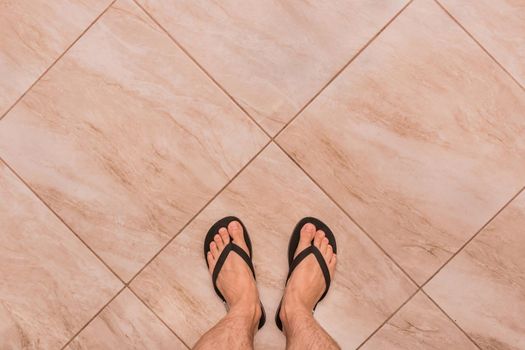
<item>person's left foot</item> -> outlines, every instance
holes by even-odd
[[[244,260],[234,252],[230,252],[227,257],[218,275],[216,284],[228,304],[230,311],[251,319],[256,326],[260,318],[261,311],[258,292],[256,286],[251,270]],[[212,274],[218,259],[224,248],[231,240],[249,255],[249,251],[244,238],[242,225],[237,221],[231,221],[227,228],[220,228],[218,232],[214,237],[214,241],[210,243],[210,250],[207,254],[207,258],[210,274]]]

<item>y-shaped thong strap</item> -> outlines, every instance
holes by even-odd
[[[318,248],[313,245],[311,245],[299,253],[293,260],[290,266],[290,269],[287,278],[287,282],[295,268],[308,256],[312,254],[315,256],[322,271],[325,281],[325,290],[320,299],[319,299],[314,307],[314,311],[317,305],[326,295],[329,289],[331,281],[329,269],[321,252]]]
[[[230,236],[230,242],[225,246],[218,259],[213,271],[212,276],[212,280],[214,288],[219,297],[225,302],[225,299],[222,294],[219,290],[216,284],[217,279],[220,272],[230,252],[234,252],[238,254],[246,263],[249,267],[255,280],[255,273],[253,265],[250,257],[241,247],[237,245],[232,242],[232,238]]]

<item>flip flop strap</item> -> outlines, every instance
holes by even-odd
[[[238,254],[246,263],[249,267],[255,280],[255,273],[253,265],[250,257],[242,248],[230,241],[224,248],[219,257],[213,271],[212,276],[213,285],[216,292],[223,301],[226,301],[222,294],[219,290],[216,284],[217,279],[220,272],[230,252],[234,252]]]
[[[328,267],[319,249],[313,245],[311,245],[299,253],[293,260],[291,264],[287,279],[287,282],[295,268],[309,255],[313,254],[316,258],[323,274],[325,281],[325,286],[326,284],[325,290],[318,302],[322,300],[326,295],[329,289],[331,281],[330,274]]]

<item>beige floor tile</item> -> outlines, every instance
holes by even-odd
[[[522,0],[502,0],[498,1],[488,0],[439,0],[443,5],[481,44],[486,49],[504,66],[523,87],[525,87],[525,2]]]
[[[0,123],[0,154],[89,245],[124,279],[129,279],[262,147],[266,140],[264,133],[220,91],[209,80],[134,3],[119,0],[20,102]]]
[[[270,134],[274,134],[312,97],[320,90],[339,69],[401,9],[407,0],[349,1],[342,0],[332,1],[317,0],[306,2],[297,0],[289,1],[236,1],[232,0],[216,2],[185,0],[138,0],[191,54]]]
[[[277,140],[321,185],[339,203],[368,231],[417,282],[423,283],[469,238],[522,187],[525,176],[525,118],[525,94],[455,23],[434,1],[419,0],[412,3],[309,107]]]
[[[132,282],[131,287],[190,345],[195,343],[201,335],[225,314],[224,307],[214,292],[202,253],[204,235],[213,222],[226,215],[237,215],[247,225],[254,247],[254,262],[263,303],[267,310],[268,323],[256,337],[256,348],[261,349],[283,349],[284,338],[275,325],[273,318],[281,296],[288,268],[286,255],[289,236],[295,224],[300,218],[310,215],[321,218],[334,230],[338,244],[338,266],[333,285],[326,299],[318,307],[315,316],[345,349],[357,346],[415,290],[414,286],[366,236],[289,160],[275,145],[271,145],[236,179]]]
[[[363,345],[362,350],[405,350],[409,349],[428,350],[440,350],[444,349],[465,350],[474,350],[478,348],[438,309],[429,298],[422,293],[418,293],[391,319],[369,340]]]
[[[0,118],[8,109],[30,86],[37,79],[105,8],[110,4],[110,0],[55,0],[51,1],[41,0],[0,0]]]
[[[64,345],[121,287],[121,283],[88,249],[85,245],[54,216],[20,180],[0,161],[0,349],[57,349]]]
[[[525,237],[524,233],[525,223],[525,193],[523,193],[506,208],[440,272],[429,283],[425,289],[434,300],[484,349],[513,350],[525,349]]]
[[[70,343],[67,349],[76,350],[87,349],[107,350],[142,349],[157,350],[164,349],[177,350],[188,349],[173,333],[130,291],[126,288]]]

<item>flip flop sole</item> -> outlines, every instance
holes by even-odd
[[[289,269],[292,264],[300,239],[300,233],[302,228],[305,224],[310,223],[314,225],[316,229],[316,231],[321,230],[325,233],[325,235],[333,249],[333,251],[336,255],[337,251],[337,246],[335,236],[332,231],[325,223],[318,219],[313,217],[305,217],[298,222],[295,227],[290,238],[288,249],[288,255]],[[277,309],[275,317],[275,321],[278,328],[282,331],[283,329],[282,322],[279,316],[280,311],[282,303],[282,299]],[[323,298],[323,296],[316,304],[313,311],[314,311],[317,305]],[[311,243],[313,244],[313,239]]]
[[[249,234],[247,229],[243,223],[240,219],[234,216],[228,216],[219,220],[214,224],[210,228],[207,233],[205,237],[204,244],[204,258],[207,266],[209,269],[209,265],[207,259],[207,254],[210,250],[209,247],[211,242],[214,241],[214,236],[218,233],[219,229],[223,227],[227,228],[232,221],[236,221],[240,223],[243,229],[243,234],[245,242],[248,248],[250,260],[252,260],[253,256],[252,246]],[[260,303],[261,311],[261,315],[258,326],[258,330],[265,324],[266,319],[266,315],[264,307],[261,301]],[[225,302],[224,298],[216,292],[219,297]]]

